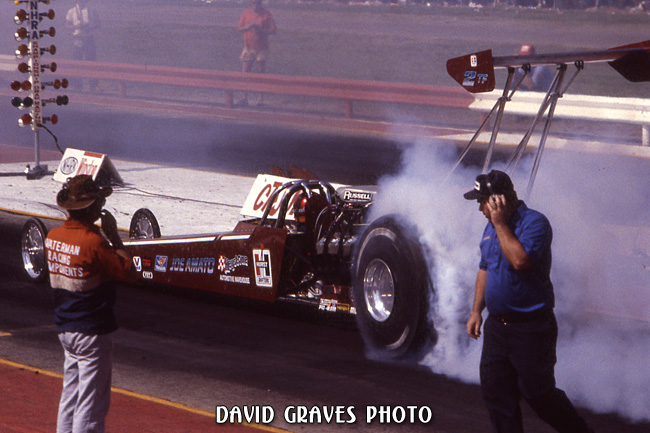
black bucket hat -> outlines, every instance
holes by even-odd
[[[99,187],[90,175],[79,175],[72,178],[68,178],[66,182],[57,195],[57,204],[62,208],[68,210],[78,210],[87,208],[98,199],[108,197],[112,192],[112,187]]]

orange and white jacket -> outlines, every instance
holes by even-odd
[[[46,255],[50,277],[50,283],[53,290],[56,322],[60,332],[78,332],[86,334],[104,334],[113,331],[118,328],[112,311],[115,300],[115,289],[113,281],[129,279],[131,263],[116,253],[109,243],[102,235],[98,226],[84,224],[78,221],[67,219],[63,225],[50,231],[45,242]]]

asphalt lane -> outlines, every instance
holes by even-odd
[[[353,321],[314,314],[299,308],[237,300],[198,293],[152,287],[120,286],[116,311],[121,328],[116,334],[114,386],[209,413],[216,407],[272,406],[275,415],[274,422],[261,427],[283,429],[294,432],[449,432],[488,431],[488,418],[477,387],[448,379],[411,364],[384,364],[367,359]],[[49,287],[26,283],[21,276],[18,240],[20,229],[26,218],[0,211],[0,358],[61,374],[62,355],[53,323]],[[431,409],[432,419],[429,423],[367,423],[366,410],[370,407],[405,407],[410,405]],[[357,422],[338,424],[325,422],[289,423],[294,406],[309,408],[353,407]],[[631,425],[613,415],[597,415],[582,411],[599,432],[647,432],[649,424]],[[158,416],[133,404],[133,412],[121,412],[119,404],[112,409],[121,414],[119,422],[147,425],[147,415],[153,422]],[[525,407],[526,432],[541,433],[550,431]],[[17,404],[18,395],[4,390],[3,395],[13,403],[4,410],[23,410],[30,400]],[[34,394],[41,394],[45,384],[38,382],[28,386]],[[190,429],[188,423],[183,431],[220,431],[215,423],[204,429]],[[56,392],[50,392],[48,411],[56,402]],[[163,408],[162,413],[171,418],[173,410]],[[12,372],[0,369],[1,377]],[[49,227],[60,223],[48,220]]]

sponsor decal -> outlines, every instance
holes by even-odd
[[[146,270],[152,270],[153,268],[153,263],[151,259],[147,258],[142,258],[142,268]]]
[[[269,217],[274,217],[279,210],[283,195],[277,199],[275,203],[269,204],[269,200],[272,195],[285,183],[277,180],[273,182],[265,184],[261,189],[254,202],[254,211],[263,211],[266,207],[270,205],[272,206],[269,212]],[[291,205],[288,209],[294,209]]]
[[[102,155],[95,154],[88,152],[86,152],[79,163],[79,167],[77,171],[77,175],[88,175],[94,178],[102,163]]]
[[[149,271],[143,271],[142,275],[144,279],[153,279],[153,273]]]
[[[156,256],[155,262],[154,269],[157,272],[166,272],[167,270],[168,257],[166,256]]]
[[[191,258],[173,258],[171,264],[170,271],[173,272],[213,274],[214,272],[216,261],[214,258],[206,258],[195,257]]]
[[[243,266],[248,267],[249,263],[248,261],[248,257],[243,255],[237,255],[233,258],[229,259],[222,255],[219,257],[218,270],[225,274],[229,274],[235,271],[239,267]]]
[[[53,240],[49,238],[46,238],[45,243],[45,248],[53,251],[54,252],[69,255],[79,256],[80,252],[80,246]]]
[[[347,188],[344,192],[344,197],[342,198],[346,201],[363,202],[368,202],[372,201],[373,195],[371,192],[363,191],[347,190]]]
[[[350,304],[344,303],[340,303],[335,299],[325,299],[321,298],[318,309],[321,311],[323,311],[335,313],[339,313],[356,314],[356,310]]]
[[[321,311],[331,312],[335,312],[337,311],[337,307],[338,301],[333,299],[325,299],[321,298],[318,309]]]
[[[62,162],[60,168],[61,172],[65,175],[69,175],[75,172],[76,169],[78,164],[78,159],[74,157],[70,156],[72,157],[65,158]]]
[[[106,155],[98,153],[85,151],[71,148],[67,148],[63,156],[53,177],[54,181],[64,182],[70,177],[83,174],[90,175],[95,180],[101,169],[114,177],[117,183],[121,183],[121,177],[118,173],[110,160]],[[34,91],[38,88],[34,82],[33,84]],[[34,70],[33,64],[31,69]]]
[[[219,279],[223,282],[231,283],[244,284],[250,285],[250,278],[248,277],[229,275],[220,274]]]
[[[79,266],[73,266],[72,256],[78,256],[80,253],[80,246],[57,241],[47,238],[45,241],[45,246],[47,253],[48,267],[50,274],[58,274],[74,278],[82,278],[84,274],[84,269]]]
[[[137,272],[141,272],[142,270],[142,262],[141,257],[137,256],[134,256],[133,258],[133,262],[135,269]]]
[[[350,313],[351,311],[350,304],[340,303],[337,306],[336,311],[342,313]]]
[[[279,210],[285,194],[288,193],[286,189],[281,193],[273,203],[270,202],[271,197],[287,182],[294,181],[293,179],[265,174],[260,174],[257,177],[245,201],[241,211],[242,215],[248,217],[261,217],[268,206],[270,206],[268,218],[274,219],[277,218]],[[290,200],[286,217],[287,220],[293,220],[293,203],[300,194],[295,194]],[[339,184],[331,184],[336,189],[343,186]]]
[[[272,287],[273,285],[271,267],[271,255],[270,250],[260,249],[253,249],[253,256],[255,272],[256,285],[260,287]]]
[[[483,84],[487,83],[488,79],[488,74],[480,74],[475,71],[469,70],[470,71],[465,71],[462,86],[467,87],[473,87],[477,84]]]

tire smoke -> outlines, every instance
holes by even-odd
[[[650,421],[650,228],[650,210],[647,205],[650,194],[650,165],[645,158],[630,158],[592,153],[546,150],[530,199],[524,197],[532,161],[521,161],[521,170],[512,176],[520,198],[549,218],[554,231],[552,280],[555,288],[557,317],[560,328],[556,374],[558,384],[578,406],[587,407],[597,412],[614,412],[636,421]],[[473,187],[475,176],[480,173],[480,167],[462,167],[447,178],[456,157],[455,149],[430,143],[420,143],[404,150],[401,173],[383,178],[379,183],[381,191],[373,211],[376,215],[397,212],[407,215],[417,225],[421,235],[420,240],[430,252],[431,275],[435,293],[431,302],[431,317],[438,335],[438,343],[422,362],[434,372],[450,376],[466,382],[477,383],[482,339],[475,341],[467,336],[465,326],[471,308],[479,259],[479,240],[486,221],[475,203],[464,200],[462,194]]]

